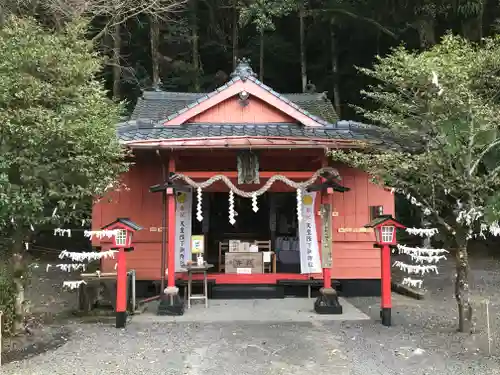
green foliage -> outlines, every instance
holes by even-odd
[[[16,296],[14,283],[13,282],[13,278],[9,270],[3,263],[0,267],[0,309],[3,313],[2,320],[2,332],[5,334],[12,334],[14,325],[15,317],[15,296]]]
[[[412,137],[422,144],[419,153],[411,153],[398,150],[371,153],[334,151],[334,158],[366,170],[384,184],[401,189],[409,193],[433,212],[435,221],[452,232],[460,229],[477,230],[481,221],[475,220],[471,223],[457,223],[456,218],[458,211],[466,212],[479,211],[485,214],[488,222],[499,219],[500,209],[492,209],[498,206],[500,187],[500,167],[498,163],[500,155],[498,131],[500,127],[498,92],[500,87],[500,78],[497,74],[500,68],[500,38],[486,39],[482,45],[475,45],[459,37],[446,35],[440,43],[424,53],[412,53],[402,47],[396,49],[387,57],[378,59],[373,69],[359,69],[377,82],[362,93],[366,98],[376,103],[377,107],[373,110],[365,110],[358,108],[366,118],[393,131],[402,137]]]
[[[125,171],[127,166],[122,159],[124,155],[116,136],[115,127],[123,107],[108,99],[102,83],[95,78],[102,68],[102,60],[93,50],[93,45],[85,39],[87,24],[83,22],[70,23],[63,29],[56,32],[47,30],[32,20],[10,17],[0,31],[0,124],[0,228],[7,228],[13,224],[18,228],[75,220],[86,214],[86,199],[101,194],[115,182],[119,173]]]
[[[299,1],[295,0],[254,0],[249,3],[242,6],[240,12],[240,25],[244,26],[251,22],[254,23],[258,31],[265,30],[272,30],[276,29],[272,18],[279,18],[287,15],[298,8]]]

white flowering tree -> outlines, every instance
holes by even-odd
[[[95,78],[102,68],[102,61],[93,51],[93,45],[85,39],[87,25],[80,23],[72,23],[57,31],[48,31],[34,21],[10,17],[0,28],[0,236],[7,250],[2,253],[11,257],[17,294],[16,303],[16,329],[22,329],[23,307],[23,279],[25,246],[36,231],[46,226],[61,225],[88,217],[91,197],[102,194],[115,183],[119,174],[127,168],[114,128],[120,116],[121,106],[108,99],[102,83]]]
[[[456,273],[455,296],[458,306],[460,332],[471,329],[472,307],[470,302],[468,254],[470,239],[498,233],[497,220],[500,214],[500,107],[498,94],[500,87],[500,38],[487,39],[478,47],[458,37],[447,34],[440,43],[429,50],[421,53],[411,52],[402,47],[396,49],[387,57],[379,58],[373,69],[360,69],[373,83],[363,94],[371,102],[362,113],[369,121],[384,127],[402,139],[410,139],[407,150],[365,150],[357,152],[345,152],[338,150],[332,152],[332,158],[366,170],[380,183],[393,187],[421,208],[427,219],[452,241],[448,245],[456,254]]]

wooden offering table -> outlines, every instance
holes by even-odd
[[[187,298],[188,308],[192,307],[191,306],[191,300],[200,300],[200,299],[205,301],[205,308],[208,308],[208,282],[207,271],[214,266],[206,263],[204,265],[200,266],[196,264],[186,265],[182,268],[188,273]],[[203,273],[203,294],[195,295],[192,294],[192,273]]]

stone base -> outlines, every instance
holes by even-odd
[[[326,289],[322,288],[320,291],[320,296],[318,296],[314,304],[314,309],[316,313],[321,314],[342,314],[343,312],[342,306],[339,303],[337,294],[335,290],[331,288]]]
[[[391,308],[382,308],[380,312],[380,316],[382,321],[382,325],[387,326],[391,326]]]
[[[116,328],[125,328],[126,324],[127,316],[127,312],[116,312]]]
[[[180,316],[184,314],[184,302],[181,298],[178,293],[178,288],[174,288],[177,289],[177,293],[165,293],[161,295],[157,313],[157,315]]]

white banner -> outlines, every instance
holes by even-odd
[[[319,251],[315,220],[315,204],[316,192],[312,192],[308,193],[304,191],[302,198],[302,219],[299,223],[299,234],[301,269],[301,274],[322,273]]]
[[[175,248],[176,270],[179,270],[186,262],[192,258],[191,247],[192,216],[193,192],[186,193],[180,192],[176,194],[176,218],[175,223],[176,227],[175,244]]]

